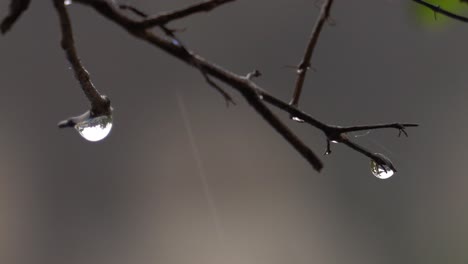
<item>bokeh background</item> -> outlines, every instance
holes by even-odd
[[[427,25],[418,18],[412,1],[386,0],[336,1],[332,10],[334,26],[325,26],[312,62],[317,71],[308,75],[301,104],[303,110],[330,124],[349,125],[389,122],[418,122],[422,127],[408,130],[410,138],[398,138],[395,130],[375,131],[354,140],[390,158],[399,170],[391,179],[381,181],[371,174],[367,158],[341,145],[333,145],[333,154],[322,158],[326,166],[320,174],[315,171],[233,91],[239,105],[227,108],[222,98],[205,83],[200,73],[157,49],[133,38],[89,8],[75,4],[69,6],[79,53],[99,90],[111,98],[114,108],[114,126],[110,136],[98,144],[87,142],[71,129],[60,130],[55,126],[58,121],[85,111],[88,105],[60,48],[58,19],[50,1],[34,1],[10,33],[0,38],[0,263],[87,263],[241,264],[382,263],[468,263],[467,147],[468,119],[467,60],[468,24],[444,21]],[[234,72],[244,74],[258,68],[264,75],[256,82],[279,97],[289,101],[295,78],[294,71],[283,66],[298,64],[318,11],[314,0],[240,0],[207,14],[200,14],[172,23],[173,27],[188,29],[178,35],[194,51]],[[278,113],[318,154],[325,150],[325,137],[314,128],[289,121],[286,114]],[[191,0],[130,0],[126,2],[151,13],[178,8],[195,2]],[[5,16],[9,0],[0,0],[0,15]]]

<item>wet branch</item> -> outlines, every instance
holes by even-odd
[[[140,22],[140,26],[144,28],[148,28],[161,25],[164,25],[171,21],[179,19],[201,12],[208,12],[224,4],[235,1],[236,0],[209,0],[194,4],[179,10],[158,14],[153,17],[149,17],[144,20]]]
[[[298,105],[307,72],[310,67],[311,63],[311,59],[315,48],[318,42],[319,37],[323,27],[329,17],[332,4],[333,4],[333,0],[325,0],[322,5],[321,9],[320,14],[316,21],[309,39],[308,45],[307,45],[304,56],[302,60],[298,66],[297,71],[298,76],[296,80],[296,83],[292,99],[290,104],[297,107]]]
[[[432,10],[437,13],[439,13],[446,16],[459,21],[463,22],[468,23],[468,17],[461,16],[446,10],[442,8],[437,5],[432,4],[424,0],[411,0],[426,7]],[[464,2],[466,2],[467,1],[461,0],[459,1]]]
[[[91,81],[89,74],[82,64],[79,58],[75,47],[71,23],[68,13],[63,0],[53,0],[54,6],[59,17],[62,36],[61,45],[66,54],[66,56],[71,65],[76,77],[80,84],[86,96],[91,104],[91,115],[97,115],[110,114],[110,102],[108,98],[100,94]]]
[[[312,54],[322,28],[328,17],[333,0],[325,0],[319,17],[314,28],[302,62],[298,67],[299,76],[297,81],[295,94],[290,104],[270,94],[253,82],[251,77],[257,77],[261,74],[257,71],[246,76],[237,75],[207,60],[191,51],[175,36],[174,31],[165,26],[168,22],[200,12],[209,11],[221,5],[236,0],[211,0],[192,5],[182,9],[157,15],[151,18],[136,8],[128,5],[118,5],[112,0],[74,0],[74,2],[90,6],[100,14],[124,28],[129,34],[150,44],[181,60],[187,64],[200,70],[206,81],[223,95],[227,102],[233,102],[231,96],[222,89],[213,79],[223,82],[239,92],[244,98],[266,121],[318,171],[322,170],[323,164],[314,152],[283,123],[280,118],[267,107],[266,103],[301,119],[306,123],[322,131],[327,139],[327,154],[331,153],[330,146],[330,141],[341,143],[383,165],[388,165],[381,157],[349,140],[347,133],[355,131],[388,128],[395,128],[406,135],[405,128],[417,126],[416,124],[402,124],[398,123],[375,125],[344,127],[328,125],[316,119],[296,107],[298,103],[306,72],[309,67]],[[53,0],[54,6],[59,16],[62,36],[61,44],[71,65],[77,79],[91,104],[91,110],[78,117],[74,117],[59,123],[59,127],[72,126],[79,121],[98,115],[110,115],[112,110],[109,99],[99,93],[92,83],[88,73],[80,61],[75,47],[70,19],[63,0]],[[6,32],[28,6],[30,0],[12,0],[10,7],[10,14],[2,23],[2,32]],[[124,9],[129,10],[144,19],[140,21],[134,20],[119,11]],[[158,36],[149,29],[158,25],[169,38]]]
[[[75,0],[75,2],[87,5],[93,8],[99,13],[122,27],[131,35],[163,50],[171,55],[192,66],[199,69],[203,69],[204,73],[223,82],[239,92],[252,107],[281,135],[318,171],[323,167],[322,163],[314,153],[263,103],[265,102],[301,119],[306,123],[322,131],[327,138],[327,142],[332,141],[342,143],[356,151],[374,160],[379,164],[383,165],[386,164],[379,156],[349,140],[345,133],[364,129],[368,130],[386,128],[397,128],[402,130],[407,127],[418,126],[415,124],[401,124],[397,123],[369,126],[343,127],[328,125],[316,119],[294,106],[284,101],[273,96],[257,85],[249,78],[235,74],[217,65],[206,60],[202,57],[188,50],[185,46],[181,46],[179,41],[169,40],[158,36],[152,32],[143,28],[136,26],[139,22],[132,19],[120,13],[119,8],[109,1],[103,0]],[[134,8],[125,7],[126,9],[133,10],[134,13],[141,12]]]

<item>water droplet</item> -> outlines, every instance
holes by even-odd
[[[387,157],[382,154],[378,153],[374,154],[381,159],[381,163],[385,163],[383,164],[378,164],[375,160],[371,160],[370,165],[371,171],[374,176],[381,179],[385,179],[389,178],[394,175],[395,171],[394,167],[391,161]]]
[[[292,120],[297,122],[300,123],[304,123],[304,120],[300,118],[295,116],[291,116],[291,118]]]
[[[64,5],[67,6],[72,4],[73,3],[72,0],[64,0]]]
[[[339,142],[335,140],[330,140],[331,143],[338,144]]]
[[[86,119],[86,120],[75,125],[75,129],[78,131],[81,136],[87,140],[92,142],[99,141],[103,139],[110,133],[112,126],[112,116],[98,116],[98,117]]]

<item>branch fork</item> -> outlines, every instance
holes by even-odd
[[[389,166],[386,161],[374,153],[353,142],[348,138],[347,133],[357,131],[390,128],[399,129],[399,135],[403,134],[407,135],[405,128],[418,126],[414,124],[397,123],[347,127],[334,126],[323,123],[297,108],[306,73],[310,67],[312,55],[321,31],[329,16],[333,0],[325,0],[318,18],[313,29],[304,57],[298,67],[298,74],[293,99],[288,103],[270,94],[264,89],[255,84],[252,79],[260,76],[260,72],[254,71],[244,76],[233,73],[209,61],[189,50],[175,35],[174,31],[165,27],[169,22],[201,12],[209,11],[228,2],[232,2],[236,0],[208,0],[177,10],[160,14],[152,17],[134,7],[126,5],[117,5],[111,0],[74,0],[75,3],[86,5],[94,9],[100,14],[120,26],[131,35],[160,49],[200,71],[207,83],[222,94],[227,103],[234,103],[232,97],[219,86],[216,81],[224,83],[240,93],[253,109],[300,154],[319,172],[324,165],[318,157],[266,104],[275,107],[301,120],[305,123],[322,131],[325,135],[327,142],[327,149],[325,154],[331,154],[330,142],[341,143],[370,158],[379,164]],[[81,116],[70,118],[59,123],[59,127],[66,127],[71,126],[83,119],[101,115],[110,115],[112,111],[110,100],[95,88],[88,73],[79,60],[74,42],[71,24],[66,8],[62,0],[52,0],[59,16],[62,35],[62,46],[80,84],[91,105],[91,109]],[[159,36],[148,29],[158,25],[169,38]],[[139,21],[131,18],[120,11],[129,10],[144,20]],[[422,0],[413,0],[420,3]],[[12,5],[16,1],[12,0]]]

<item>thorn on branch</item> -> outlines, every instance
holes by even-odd
[[[260,77],[262,75],[260,71],[256,69],[255,70],[247,74],[245,77],[247,80],[252,80],[253,78]]]
[[[408,133],[406,131],[404,126],[400,124],[399,125],[398,123],[396,128],[398,129],[398,137],[401,137],[401,134],[403,134],[407,137],[408,137]]]

